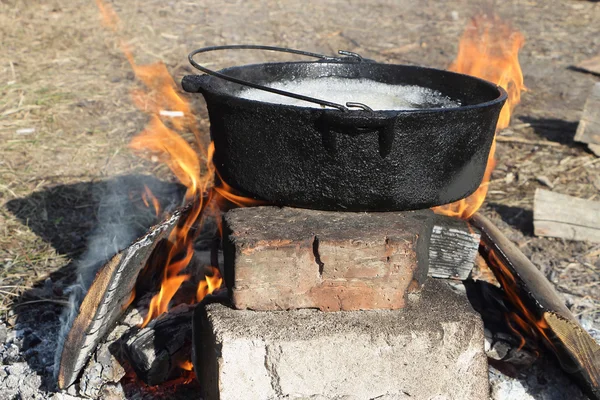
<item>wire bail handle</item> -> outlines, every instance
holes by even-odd
[[[197,54],[221,50],[242,49],[263,50],[290,53],[317,58],[324,61],[336,62],[340,63],[345,62],[371,62],[358,54],[350,51],[340,50],[337,53],[344,57],[335,57],[309,52],[287,48],[270,46],[256,45],[225,45],[221,46],[213,46],[201,48],[193,51],[188,55],[188,59],[191,65],[197,69],[207,74],[235,83],[284,96],[318,104],[324,106],[335,108],[346,113],[351,108],[356,108],[368,111],[373,111],[370,107],[362,103],[354,102],[348,102],[344,105],[277,89],[242,80],[207,68],[196,62],[194,58]]]

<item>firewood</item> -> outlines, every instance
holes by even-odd
[[[574,139],[576,141],[594,145],[600,145],[600,81],[594,85],[591,93],[586,102],[584,108]]]
[[[90,356],[100,341],[124,313],[131,301],[137,278],[157,245],[165,238],[178,222],[185,210],[179,210],[160,224],[151,228],[148,233],[117,254],[99,270],[82,303],[79,308],[79,312],[73,322],[65,340],[60,359],[58,375],[58,386],[62,389],[69,387],[74,382]]]
[[[535,235],[540,236],[557,237],[572,240],[584,240],[594,242],[600,242],[600,202],[586,200],[541,189],[537,189],[534,198],[534,231]]]
[[[543,327],[545,334],[552,342],[548,344],[559,360],[561,365],[567,373],[572,374],[591,398],[600,400],[600,345],[584,330],[559,296],[552,285],[545,277],[509,239],[483,215],[476,213],[469,221],[481,231],[482,247],[488,249],[487,256],[495,255],[507,272],[495,271],[499,276],[508,273],[515,286],[521,304],[531,303],[530,311],[539,321],[538,327]]]
[[[152,386],[160,384],[180,376],[182,371],[181,367],[186,361],[190,361],[191,353],[192,316],[194,307],[185,304],[176,307],[152,321],[145,327],[128,339],[124,345],[123,350],[125,356],[136,373],[137,377]]]
[[[429,276],[437,278],[446,278],[464,280],[468,277],[473,267],[478,251],[480,236],[479,232],[475,229],[469,226],[465,221],[447,217],[437,216],[434,221],[428,248],[429,256]]]
[[[585,60],[576,65],[575,68],[588,72],[600,75],[600,54],[593,57]]]

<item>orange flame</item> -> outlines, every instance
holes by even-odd
[[[159,292],[152,298],[147,316],[144,320],[142,326],[146,326],[150,320],[168,311],[170,302],[179,289],[183,282],[190,279],[191,274],[184,273],[193,256],[193,244],[195,237],[206,216],[206,212],[218,214],[225,199],[239,206],[256,204],[256,201],[233,193],[233,189],[221,180],[218,186],[214,186],[215,169],[212,160],[214,146],[212,142],[205,147],[189,102],[178,93],[177,85],[162,62],[145,65],[136,64],[132,53],[123,39],[119,38],[120,47],[138,79],[144,84],[145,88],[133,90],[131,96],[135,105],[150,116],[150,120],[145,129],[130,141],[130,148],[139,155],[165,164],[186,188],[185,201],[193,203],[183,219],[171,232],[167,244],[167,256],[162,273],[162,280]],[[220,287],[223,281],[217,268],[211,267],[209,273],[199,284],[196,295],[196,301],[201,301],[204,297]],[[102,0],[96,0],[105,25],[119,37],[120,32],[120,20],[112,8]],[[160,213],[159,203],[147,187],[142,199],[148,208],[151,201],[157,213]],[[193,133],[193,147],[184,137]]]
[[[186,360],[181,362],[177,365],[184,371],[182,378],[182,384],[186,384],[191,382],[195,378],[194,367],[192,362],[188,360]]]
[[[183,282],[189,279],[189,275],[180,273],[188,266],[193,254],[193,244],[194,236],[189,232],[201,219],[201,213],[205,206],[203,194],[212,185],[214,172],[211,160],[212,152],[212,143],[205,151],[200,141],[188,103],[174,91],[175,83],[162,63],[139,67],[131,60],[129,60],[136,74],[146,85],[148,92],[144,93],[140,89],[134,92],[135,101],[138,106],[151,104],[150,108],[145,106],[143,110],[151,114],[151,119],[145,130],[132,139],[130,147],[140,155],[163,162],[187,189],[185,197],[186,201],[193,201],[193,205],[184,222],[173,229],[169,237],[169,249],[159,293],[152,298],[150,308],[142,326],[146,325],[150,320],[167,311],[171,300]],[[161,118],[160,110],[164,109],[183,111],[184,118],[176,123],[170,122],[171,128]],[[191,130],[196,140],[195,144],[198,150],[194,150],[182,135]],[[199,154],[206,154],[203,170]]]
[[[179,364],[179,366],[180,368],[187,371],[192,371],[193,369],[193,365],[191,361],[187,360],[184,361]]]
[[[155,214],[158,218],[159,217],[161,213],[161,209],[160,204],[158,200],[154,195],[147,185],[144,185],[144,193],[142,193],[142,200],[146,207],[150,209],[150,203],[152,203],[152,207],[154,208]]]
[[[197,289],[196,301],[200,302],[204,297],[221,287],[223,280],[219,271],[219,269],[211,266],[210,268],[211,272],[205,275],[205,279],[200,282]]]
[[[548,334],[549,327],[543,316],[537,316],[531,312],[519,294],[518,285],[514,276],[510,270],[502,261],[492,249],[487,248],[482,244],[483,249],[486,254],[485,258],[490,267],[500,284],[507,298],[515,309],[506,314],[507,322],[509,327],[520,340],[519,350],[526,344],[525,336],[529,337],[535,340],[539,338],[544,339],[547,345],[554,349],[554,346]]]
[[[450,65],[449,70],[474,76],[493,82],[505,89],[508,94],[508,99],[500,114],[496,129],[497,131],[505,128],[509,125],[511,115],[515,107],[520,101],[522,91],[526,90],[523,81],[523,75],[518,59],[518,53],[524,42],[524,36],[496,16],[490,17],[483,15],[474,17],[464,31],[459,44],[459,50],[455,61]],[[473,215],[481,206],[487,194],[490,178],[495,165],[495,155],[496,142],[494,138],[490,151],[486,168],[482,182],[477,190],[466,198],[453,203],[433,208],[436,213],[467,219]]]

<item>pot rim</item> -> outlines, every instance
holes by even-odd
[[[500,86],[486,80],[466,74],[434,68],[416,65],[396,64],[373,62],[348,61],[334,62],[328,61],[301,61],[258,63],[228,67],[217,71],[223,75],[229,71],[238,71],[242,69],[297,65],[315,64],[324,66],[331,65],[389,66],[406,68],[423,71],[446,74],[458,78],[476,81],[483,85],[496,90],[499,94],[494,98],[485,102],[455,107],[394,110],[372,110],[374,111],[350,109],[343,111],[332,107],[328,108],[323,108],[267,102],[239,97],[212,84],[219,81],[229,82],[225,79],[207,74],[186,75],[183,82],[190,79],[196,81],[192,87],[185,85],[184,89],[189,92],[202,93],[206,91],[219,97],[223,97],[235,102],[276,106],[291,107],[298,110],[307,111],[332,112],[336,113],[368,116],[374,113],[380,113],[390,116],[401,114],[415,114],[466,111],[479,108],[483,108],[504,102],[508,97],[506,90]],[[332,74],[331,76],[343,76]]]

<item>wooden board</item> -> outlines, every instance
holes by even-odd
[[[599,75],[600,75],[600,54],[594,57],[583,61],[577,65],[576,64],[576,68],[581,70]]]
[[[131,301],[134,287],[140,272],[144,267],[152,252],[161,239],[166,238],[181,218],[182,211],[178,211],[160,224],[151,228],[148,233],[117,254],[98,271],[94,280],[80,306],[79,311],[72,324],[63,346],[58,373],[58,386],[62,389],[66,388],[73,384],[90,356],[102,338],[113,326],[122,315]]]
[[[600,144],[588,144],[588,149],[597,156],[600,157]]]
[[[574,139],[576,141],[589,144],[600,145],[600,81],[594,85],[591,93],[586,102],[584,108]]]
[[[600,202],[586,200],[541,189],[537,189],[534,198],[534,234],[538,236],[557,237],[572,240],[600,242]]]
[[[474,267],[474,263],[477,256],[480,238],[480,234],[478,230],[468,225],[465,221],[439,215],[435,217],[428,248],[429,256],[429,276],[438,278],[464,280],[468,277]]]
[[[564,368],[568,370],[574,371],[576,379],[583,384],[584,389],[591,399],[600,399],[600,345],[579,325],[555,313],[547,312],[544,315],[544,319],[552,330],[560,344],[559,354],[561,354],[561,362]]]
[[[488,219],[477,212],[469,221],[481,231],[481,241],[488,257],[493,253],[503,268],[497,267],[494,273],[499,276],[510,276],[507,282],[514,281],[516,293],[519,301],[512,304],[517,310],[516,303],[523,305],[530,303],[529,312],[547,325],[544,329],[548,339],[553,342],[549,345],[559,360],[562,368],[568,373],[573,375],[585,391],[591,398],[600,400],[600,369],[598,365],[600,358],[600,347],[589,334],[579,325],[578,321],[566,306],[564,301],[558,294],[553,286],[528,258]]]
[[[531,299],[543,310],[549,310],[555,312],[568,319],[577,321],[565,305],[564,301],[557,293],[553,286],[546,278],[540,270],[524,255],[516,245],[512,242],[488,219],[479,213],[477,213],[471,218],[470,222],[481,231],[481,243],[494,252],[515,277],[517,282]],[[493,272],[497,276],[497,270]]]

